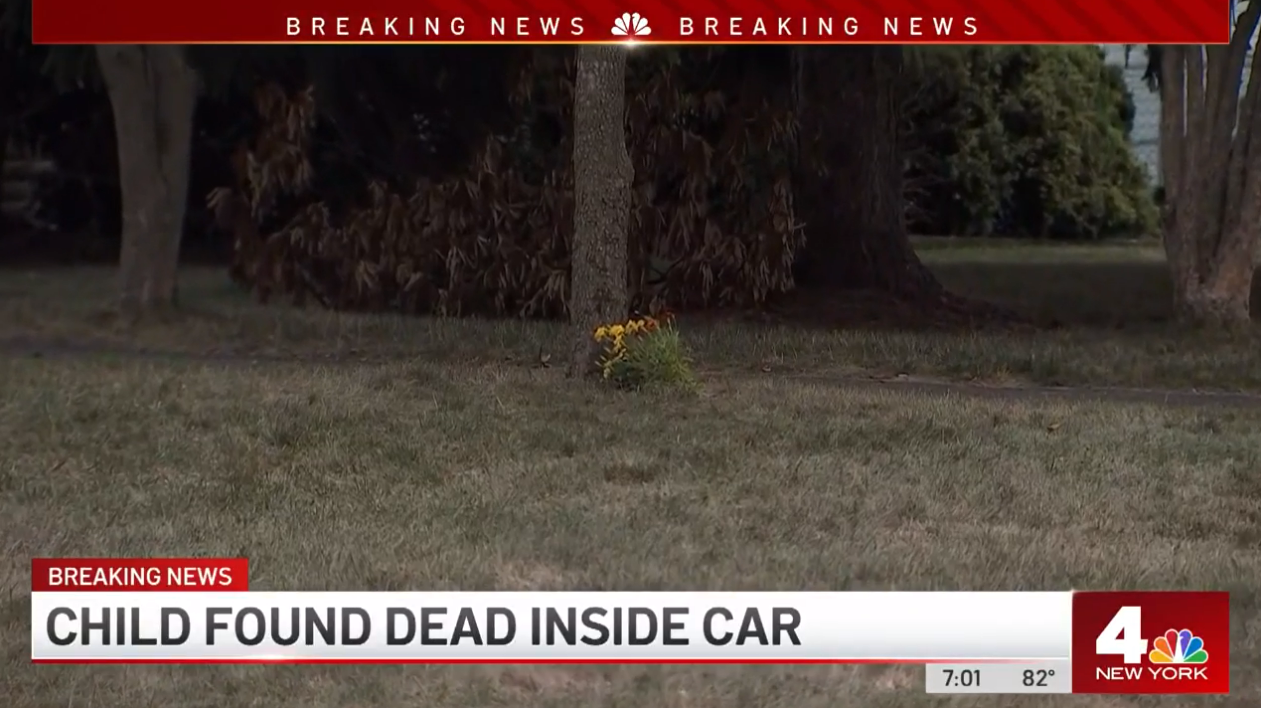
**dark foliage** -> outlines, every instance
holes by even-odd
[[[909,145],[910,223],[914,232],[944,235],[990,235],[1082,239],[1153,234],[1156,215],[1144,167],[1136,160],[1128,140],[1134,117],[1135,107],[1118,68],[1106,66],[1097,47],[986,47],[929,49],[909,66],[905,123]]]
[[[255,142],[261,127],[253,91],[263,83],[274,84],[291,93],[313,85],[319,114],[307,148],[314,171],[300,198],[287,197],[259,224],[263,233],[279,231],[304,204],[321,203],[337,223],[363,205],[373,183],[393,193],[408,194],[419,177],[437,183],[463,173],[484,153],[486,136],[494,135],[512,150],[512,167],[536,182],[555,172],[566,144],[565,111],[553,107],[513,105],[515,71],[526,62],[528,49],[439,47],[198,47],[190,55],[208,90],[198,110],[185,252],[225,257],[231,241],[215,227],[203,199],[213,188],[234,183],[233,157]],[[1106,69],[1091,47],[929,48],[927,58],[909,63],[907,134],[912,229],[920,233],[1033,235],[1060,238],[1085,238],[1146,232],[1154,215],[1142,174],[1124,142],[1134,110],[1116,72]],[[43,219],[58,225],[59,233],[42,236],[39,245],[51,251],[81,253],[86,241],[98,255],[113,257],[119,225],[119,198],[111,113],[86,48],[36,48],[10,31],[0,71],[0,130],[54,158],[60,171],[42,188]],[[725,52],[724,60],[688,69],[676,79],[693,92],[687,106],[655,105],[651,110],[679,124],[674,134],[701,133],[710,145],[725,139],[717,118],[735,122],[739,110],[757,111],[750,89],[787,84],[787,51],[772,47]],[[766,161],[756,174],[740,172],[752,193],[772,188],[773,175],[787,174],[789,157],[749,142],[741,162]],[[660,278],[683,257],[676,242],[663,254],[651,254],[647,278]],[[655,159],[661,170],[653,190],[677,194],[687,175]],[[679,69],[678,54],[661,52],[658,59]],[[751,209],[751,205],[712,203],[709,209]],[[0,233],[0,252],[12,245],[12,231]],[[769,114],[759,113],[764,134],[772,133]],[[794,121],[775,98],[787,131]],[[10,15],[30,5],[16,1],[6,6]],[[682,153],[679,165],[696,161]]]
[[[214,201],[236,237],[235,275],[261,296],[311,297],[332,308],[555,317],[566,310],[573,203],[571,151],[573,51],[537,48],[506,72],[508,109],[498,125],[483,124],[481,135],[458,146],[472,156],[448,170],[421,162],[400,173],[359,167],[368,184],[326,179],[342,156],[317,149],[331,119],[313,107],[325,99],[318,89],[293,93],[272,87],[258,95],[264,131],[239,160],[234,188],[217,192]],[[788,161],[793,157],[795,128],[789,105],[786,50],[744,52],[718,48],[638,54],[628,70],[626,131],[636,178],[633,186],[629,278],[640,305],[702,306],[754,302],[791,287],[790,265],[800,234],[793,215]]]

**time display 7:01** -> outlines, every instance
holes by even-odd
[[[981,671],[978,669],[943,669],[944,686],[949,687],[962,687],[969,688],[980,687],[981,683]]]

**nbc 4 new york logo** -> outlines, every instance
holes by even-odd
[[[651,35],[651,29],[646,19],[638,13],[634,13],[625,13],[615,19],[611,33],[616,36],[623,37],[629,41],[635,38]]]
[[[1125,606],[1120,608],[1096,639],[1096,656],[1121,656],[1125,666],[1096,667],[1096,678],[1111,681],[1145,679],[1179,681],[1208,679],[1207,666],[1209,655],[1203,640],[1188,629],[1169,629],[1153,641],[1149,652],[1147,639],[1141,635],[1141,606]]]

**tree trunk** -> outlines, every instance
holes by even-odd
[[[795,180],[796,206],[806,225],[806,244],[795,272],[799,285],[835,289],[875,289],[913,300],[942,295],[942,288],[914,252],[905,229],[902,156],[899,144],[899,87],[903,54],[900,46],[834,46],[796,49],[797,112],[801,123],[800,152]]]
[[[1191,45],[1160,47],[1154,73],[1159,82],[1161,99],[1161,168],[1165,194],[1163,236],[1174,294],[1174,307],[1177,318],[1192,325],[1234,329],[1250,323],[1250,301],[1258,238],[1261,228],[1261,54],[1254,53],[1247,90],[1240,101],[1247,46],[1261,16],[1261,5],[1249,5],[1239,20],[1230,45],[1218,47]]]
[[[574,338],[569,367],[571,377],[591,372],[598,351],[592,336],[596,327],[627,317],[627,254],[630,196],[633,168],[626,146],[624,95],[627,49],[619,45],[582,45],[577,48],[573,147],[574,193],[574,228],[571,251],[571,283],[569,309]]]
[[[176,304],[176,276],[188,190],[193,116],[197,89],[196,75],[187,63],[183,46],[97,45],[97,57],[113,109],[118,150],[123,212],[123,225],[120,264],[120,306],[124,315],[135,318],[147,313],[171,310]]]
[[[9,223],[8,215],[3,207],[3,200],[5,191],[8,183],[6,171],[8,151],[9,135],[9,130],[7,125],[5,126],[0,126],[0,238],[3,238]]]

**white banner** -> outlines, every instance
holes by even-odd
[[[577,661],[634,662],[811,662],[1037,661],[1069,659],[1071,635],[1071,593],[740,592],[36,592],[32,593],[32,659],[36,661],[234,661],[560,662]]]

